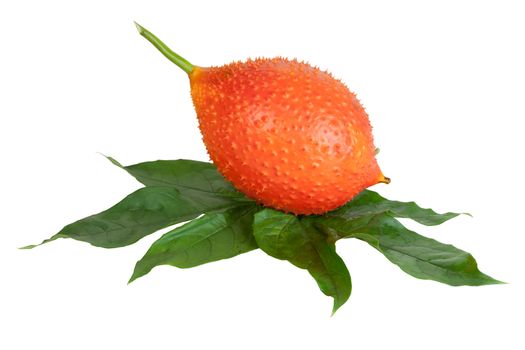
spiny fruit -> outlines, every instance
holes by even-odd
[[[193,65],[170,49],[149,31],[137,24],[138,31],[169,59],[189,74],[191,93],[204,142],[211,159],[225,178],[232,182],[237,189],[266,206],[297,214],[321,214],[344,204],[364,189],[379,182],[389,183],[389,179],[383,176],[376,161],[371,129],[367,114],[353,93],[342,83],[329,74],[302,62],[282,58],[249,60],[245,62],[237,62],[218,67],[204,68]]]

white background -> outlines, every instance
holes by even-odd
[[[2,1],[0,7],[0,142],[1,165],[0,304],[0,349],[282,349],[286,348],[361,349],[523,349],[525,275],[523,214],[525,85],[524,14],[519,1],[442,1],[431,3],[419,1],[303,2],[265,1],[253,2],[207,1]],[[161,266],[129,286],[125,285],[135,264],[161,231],[127,248],[107,250],[70,240],[60,240],[28,252],[15,249],[51,236],[65,224],[109,207],[140,185],[96,153],[110,154],[126,164],[149,160],[182,158],[208,160],[198,130],[186,75],[163,57],[135,31],[133,19],[146,26],[193,63],[202,66],[217,65],[249,57],[282,55],[301,58],[332,72],[358,94],[370,115],[381,167],[393,183],[374,187],[389,199],[412,200],[440,211],[470,211],[475,218],[461,217],[435,228],[406,223],[417,231],[473,253],[483,271],[510,284],[484,287],[452,287],[407,276],[362,241],[340,241],[337,249],[347,262],[355,287],[350,301],[330,319],[331,299],[322,294],[307,273],[259,251],[188,270]]]

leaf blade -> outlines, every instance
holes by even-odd
[[[335,245],[317,243],[315,246],[318,254],[322,261],[322,264],[314,264],[309,267],[308,271],[316,281],[323,294],[334,297],[334,302],[332,310],[332,315],[334,315],[337,310],[347,302],[350,296],[352,287],[350,274],[343,260],[336,252]]]
[[[323,294],[330,296],[334,299],[332,314],[347,301],[351,293],[351,278],[346,266],[335,250],[335,245],[328,243],[323,234],[318,231],[306,220],[301,220],[296,216],[271,209],[265,209],[255,214],[254,223],[254,236],[259,247],[269,255],[280,260],[285,260],[302,269],[306,269],[316,281]]]
[[[202,198],[204,200],[213,200],[217,198],[227,198],[238,201],[253,202],[238,191],[220,174],[215,166],[211,163],[183,159],[175,160],[161,160],[139,163],[127,166],[123,165],[112,157],[105,156],[110,162],[126,171],[141,183],[146,186],[156,186],[175,187],[185,196]]]
[[[353,199],[340,208],[326,214],[326,217],[341,217],[348,220],[379,214],[386,213],[399,218],[409,218],[423,225],[432,226],[441,224],[453,218],[457,217],[460,213],[449,212],[440,214],[431,209],[421,207],[414,202],[405,202],[388,200],[377,193],[369,190],[364,190]]]
[[[339,221],[340,226],[334,221],[330,222],[330,228],[339,232],[344,237],[353,237],[365,241],[385,255],[387,259],[398,266],[405,272],[419,279],[428,279],[454,286],[465,285],[475,286],[502,283],[479,271],[476,261],[472,255],[451,245],[441,243],[435,240],[425,237],[405,228],[399,221],[387,214],[379,214],[371,217],[368,222],[363,221],[360,225],[353,226]]]
[[[181,268],[187,268],[218,260],[226,259],[258,248],[253,236],[251,227],[256,206],[250,205],[228,210],[223,213],[207,214],[175,229],[165,234],[151,246],[142,259],[137,262],[129,283],[149,273],[154,267],[162,265],[169,265]],[[208,249],[208,253],[202,253]]]
[[[227,200],[211,202],[200,201],[182,196],[176,188],[162,187],[144,187],[132,193],[115,205],[97,214],[92,215],[68,225],[49,239],[44,240],[41,244],[60,238],[71,238],[89,243],[97,247],[112,248],[121,247],[134,243],[145,236],[166,227],[195,218],[205,212],[221,211],[241,204]],[[35,246],[27,246],[28,250]]]

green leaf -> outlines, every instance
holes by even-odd
[[[257,208],[254,204],[232,209],[222,213],[206,214],[165,234],[153,244],[142,259],[137,262],[132,276],[129,282],[147,274],[155,267],[161,265],[170,265],[181,268],[189,268],[210,262],[228,258],[250,251],[257,248],[252,232],[253,215]]]
[[[255,214],[254,225],[254,236],[259,247],[269,255],[278,259],[287,260],[299,268],[307,270],[317,282],[323,293],[334,298],[333,313],[347,301],[351,292],[351,280],[350,275],[342,259],[337,255],[334,244],[328,243],[324,235],[313,226],[307,218],[300,219],[296,216],[271,209],[265,209]]]
[[[213,201],[217,198],[223,198],[240,201],[249,202],[254,202],[236,190],[231,183],[224,179],[213,164],[209,163],[190,160],[160,160],[135,164],[128,166],[124,166],[111,157],[107,157],[112,163],[125,170],[140,182],[146,186],[159,186],[174,187],[178,189],[182,195],[194,198],[200,198],[201,201]]]
[[[138,190],[129,195],[116,205],[100,213],[82,219],[66,226],[58,233],[49,239],[45,240],[41,244],[49,242],[59,238],[71,238],[89,243],[95,246],[110,248],[121,247],[131,244],[148,235],[160,229],[195,218],[203,213],[223,210],[243,204],[226,198],[218,198],[207,201],[187,195],[183,196],[175,187],[146,187]],[[33,244],[24,248],[33,248]]]
[[[476,261],[472,255],[451,245],[441,243],[435,240],[427,238],[405,228],[399,221],[387,214],[380,214],[358,221],[331,220],[329,229],[337,231],[341,237],[355,237],[368,243],[382,253],[393,263],[397,265],[405,272],[417,278],[433,280],[455,286],[464,285],[470,285],[474,286],[501,283],[479,271]],[[316,225],[326,228],[327,222],[316,221]]]
[[[337,210],[328,213],[324,216],[327,220],[333,217],[343,218],[347,220],[370,216],[382,213],[387,213],[395,217],[404,218],[409,218],[422,224],[431,226],[438,225],[461,214],[451,212],[439,214],[430,209],[424,209],[420,207],[414,202],[409,202],[391,201],[381,196],[377,193],[369,190],[364,190],[352,200]]]

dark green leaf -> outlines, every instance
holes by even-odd
[[[257,248],[252,232],[253,215],[257,208],[254,204],[232,209],[222,213],[206,214],[165,234],[153,244],[142,259],[137,262],[130,282],[148,273],[155,267],[161,265],[170,265],[181,268],[187,268],[222,259],[226,259]]]
[[[59,233],[41,243],[49,242],[58,238],[71,238],[89,243],[95,246],[110,248],[126,246],[135,242],[143,237],[163,228],[192,219],[205,212],[220,211],[243,204],[226,198],[218,198],[206,201],[188,195],[184,196],[174,187],[146,187],[138,190],[128,196],[114,206],[100,213],[85,218],[66,226]],[[32,248],[35,246],[28,246],[24,248]]]
[[[213,201],[218,198],[249,202],[252,201],[235,189],[230,182],[226,181],[213,164],[209,163],[190,160],[160,160],[135,164],[128,166],[123,166],[113,158],[107,157],[112,163],[125,170],[143,184],[147,186],[159,186],[174,187],[178,189],[183,196],[188,196],[194,198],[198,198],[202,201]]]
[[[455,286],[462,285],[481,285],[502,283],[479,271],[476,261],[470,254],[450,245],[441,243],[435,240],[427,238],[405,228],[399,221],[387,214],[379,214],[371,217],[364,218],[360,221],[345,220],[339,219],[325,222],[315,219],[317,225],[325,230],[329,224],[328,230],[337,231],[340,237],[354,237],[367,242],[381,252],[392,262],[397,265],[405,272],[417,278],[433,280]]]
[[[449,213],[439,214],[430,209],[424,209],[420,207],[414,202],[407,202],[393,201],[386,199],[375,192],[369,190],[365,190],[353,199],[342,207],[334,211],[328,213],[324,216],[328,219],[334,217],[339,217],[347,220],[359,218],[382,213],[387,213],[395,217],[404,218],[409,218],[425,225],[438,225],[461,214],[448,212]]]
[[[351,281],[349,273],[342,259],[337,255],[334,244],[328,243],[325,236],[311,225],[308,219],[300,219],[293,215],[270,209],[265,209],[255,214],[254,225],[254,235],[259,247],[269,255],[278,259],[287,260],[299,268],[307,269],[317,282],[323,293],[334,298],[333,313],[348,300],[351,292]]]

